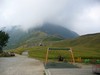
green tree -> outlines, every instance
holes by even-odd
[[[4,32],[5,31],[0,31],[0,53],[4,52],[2,50],[5,45],[6,47],[9,37],[8,33]]]

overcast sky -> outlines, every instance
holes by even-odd
[[[22,27],[25,31],[26,30],[31,27],[35,27],[39,25],[41,25],[46,22],[49,22],[61,25],[74,31],[81,35],[86,34],[95,33],[100,32],[100,0],[0,0],[0,28],[3,27],[7,27],[17,25],[21,25],[21,29]]]

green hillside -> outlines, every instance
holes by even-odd
[[[54,45],[61,46],[70,46],[74,47],[75,46],[79,46],[91,48],[100,48],[100,33],[95,33],[97,34],[92,34],[84,35],[74,39],[70,40],[65,40],[54,44]]]
[[[71,47],[73,50],[75,58],[81,57],[82,58],[89,58],[93,59],[91,58],[100,59],[100,41],[99,43],[100,39],[100,33],[96,33],[98,34],[94,34],[84,35],[72,40],[64,40],[53,42],[51,42],[47,40],[51,38],[46,39],[48,38],[46,38],[45,42],[42,42],[46,45],[44,46],[40,46],[28,47],[24,46],[24,45],[16,49],[10,51],[13,51],[17,53],[21,54],[21,52],[28,50],[29,52],[29,57],[35,58],[43,60],[45,59],[46,52],[47,48],[52,47],[62,47],[60,48],[65,47]],[[49,57],[49,59],[53,60],[53,58],[56,58],[58,56],[59,52],[58,53],[56,52],[52,53],[54,52],[52,52]],[[62,51],[61,53],[60,51],[61,55],[62,55],[66,57],[70,57],[70,55],[68,51],[67,53]]]
[[[97,34],[92,34],[84,35],[72,40],[64,40],[53,44],[53,46],[62,47],[71,47],[74,51],[76,57],[79,57],[77,56],[85,58],[83,57],[99,57],[100,59],[100,33],[95,33]]]
[[[84,35],[76,39],[71,41],[70,43],[72,46],[79,45],[87,47],[98,48],[100,48],[100,33],[95,33],[97,34],[92,34]]]

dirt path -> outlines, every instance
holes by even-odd
[[[15,57],[11,57],[7,58],[9,57],[5,58],[6,57],[0,58],[0,75],[43,75],[44,66],[43,66],[42,62],[41,62],[38,60],[33,59],[29,58],[26,56],[15,55],[17,56]]]

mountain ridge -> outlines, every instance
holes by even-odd
[[[64,38],[75,38],[79,36],[77,33],[68,29],[63,27],[64,26],[56,25],[57,24],[44,23],[43,26],[36,28],[35,29],[35,30],[39,30],[44,32],[48,34],[54,35],[54,34],[62,36]],[[67,34],[67,35],[66,36],[66,34]]]
[[[9,33],[10,37],[8,44],[6,48],[6,49],[15,48],[23,44],[28,43],[32,43],[30,44],[36,43],[40,43],[42,41],[58,41],[66,39],[70,39],[75,38],[79,36],[78,34],[68,29],[61,26],[60,26],[53,24],[46,23],[44,24],[40,27],[32,28],[30,29],[26,32],[25,32],[18,27],[14,26],[13,26],[11,30],[7,31]]]

